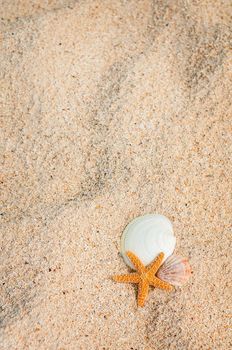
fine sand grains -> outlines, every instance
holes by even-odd
[[[231,12],[229,0],[202,1],[152,0],[108,1],[73,0],[45,1],[0,1],[1,15],[0,58],[1,100],[1,172],[0,176],[1,214],[1,349],[8,350],[24,349],[93,350],[162,350],[228,350],[231,346],[231,210],[232,166],[230,53],[229,49]],[[194,273],[188,284],[170,293],[156,290],[150,292],[148,301],[143,309],[137,309],[135,286],[114,283],[110,277],[116,273],[127,273],[129,270],[119,255],[120,237],[125,226],[135,217],[148,213],[161,213],[173,222],[177,242],[176,253],[189,258]]]

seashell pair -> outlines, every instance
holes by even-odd
[[[156,274],[157,277],[175,286],[181,286],[188,280],[191,274],[191,268],[187,259],[179,256],[173,255],[176,243],[176,239],[174,235],[172,225],[169,219],[162,215],[154,214],[149,214],[147,215],[138,217],[131,222],[124,230],[121,240],[121,253],[125,263],[133,269],[135,269],[125,253],[128,251],[132,251],[145,265],[149,265],[156,257],[160,252],[164,252],[164,261]]]

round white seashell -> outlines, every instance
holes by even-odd
[[[126,255],[126,251],[131,251],[142,261],[144,265],[148,265],[157,257],[160,252],[164,252],[164,261],[172,254],[175,248],[176,240],[173,232],[173,228],[171,223],[169,219],[162,215],[156,214],[148,214],[146,215],[135,218],[132,222],[128,224],[123,233],[121,240],[121,253],[125,263],[133,269],[135,269],[133,265],[130,261]]]

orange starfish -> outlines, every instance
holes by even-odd
[[[124,283],[134,283],[138,284],[138,306],[143,307],[148,294],[149,287],[150,285],[154,287],[160,288],[169,291],[171,291],[173,287],[168,283],[159,279],[155,275],[162,263],[164,257],[164,253],[160,253],[154,261],[147,267],[145,267],[138,257],[132,252],[128,251],[126,253],[128,257],[136,268],[137,272],[123,275],[117,275],[113,276],[114,281]]]

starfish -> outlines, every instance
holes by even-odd
[[[160,279],[155,275],[162,263],[164,257],[164,253],[161,252],[151,264],[147,268],[135,254],[130,251],[129,250],[126,254],[135,267],[138,272],[122,275],[117,275],[113,276],[113,280],[117,282],[126,283],[133,283],[138,284],[138,306],[143,307],[148,294],[149,287],[150,285],[154,287],[160,288],[169,291],[171,291],[173,287],[168,283]]]

